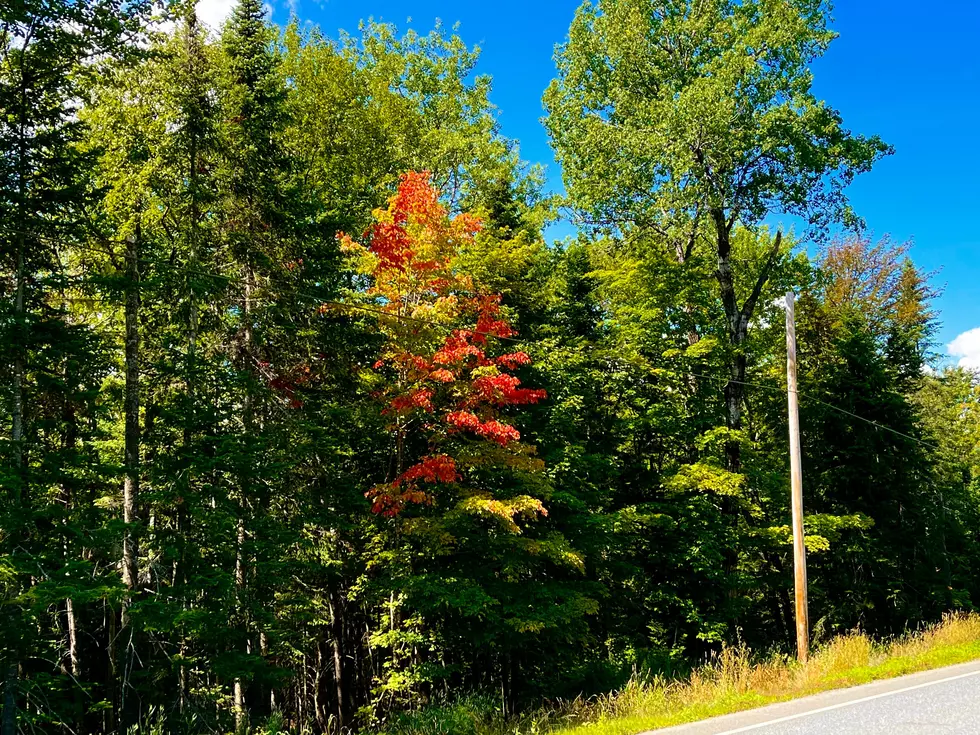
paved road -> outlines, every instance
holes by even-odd
[[[761,735],[973,735],[980,733],[980,661],[978,661],[817,695],[691,724],[656,731],[658,735],[731,735],[738,733]]]

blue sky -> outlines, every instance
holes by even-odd
[[[849,192],[855,208],[875,234],[914,240],[913,259],[927,271],[939,271],[933,282],[945,290],[938,304],[942,314],[938,340],[942,348],[955,339],[958,357],[980,368],[980,159],[980,55],[976,50],[976,35],[980,29],[980,0],[950,0],[930,6],[910,0],[837,0],[834,25],[840,36],[814,67],[816,94],[841,111],[847,127],[856,132],[880,134],[897,152],[855,182]],[[482,48],[480,69],[494,78],[493,101],[498,108],[503,134],[519,140],[524,159],[547,165],[549,189],[561,190],[561,178],[541,123],[541,95],[554,74],[553,47],[563,41],[579,0],[501,0],[465,3],[442,0],[274,0],[273,20],[285,22],[291,6],[302,20],[318,24],[327,36],[335,36],[338,29],[355,30],[360,19],[369,17],[426,32],[439,17],[447,26],[457,22],[463,39]],[[225,13],[234,0],[201,0],[202,15]]]

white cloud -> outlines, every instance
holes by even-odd
[[[959,358],[958,366],[970,369],[980,369],[980,326],[960,334],[947,345],[947,351],[951,356]]]
[[[222,25],[231,13],[234,7],[236,0],[199,0],[196,7],[198,19],[209,26],[216,31],[220,31]]]
[[[237,0],[198,0],[195,7],[197,20],[208,27],[215,35],[219,35],[225,22],[232,13]],[[178,24],[175,14],[166,16],[157,15],[151,27],[154,31],[168,35],[174,32]],[[266,4],[265,9],[267,14],[271,14],[270,6]],[[167,17],[166,21],[161,19]]]

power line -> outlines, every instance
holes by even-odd
[[[931,449],[939,449],[937,445],[907,434],[881,423],[852,412],[797,390],[793,391],[797,396],[814,402],[832,410],[859,420],[875,427],[892,433]],[[777,386],[706,375],[692,372],[688,372],[685,374],[726,384],[731,383],[777,392],[781,394],[787,389]],[[680,375],[678,372],[673,374]]]
[[[878,428],[892,433],[910,440],[928,448],[935,450],[940,449],[937,445],[906,434],[886,425],[882,424],[816,398],[809,397],[809,399],[819,404],[838,412],[874,426]]]

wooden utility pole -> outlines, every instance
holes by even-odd
[[[785,296],[786,317],[788,416],[791,477],[791,497],[794,563],[796,627],[798,658],[801,663],[807,662],[809,647],[808,600],[806,565],[806,555],[803,524],[802,479],[796,353],[795,312],[795,295],[791,290]]]

